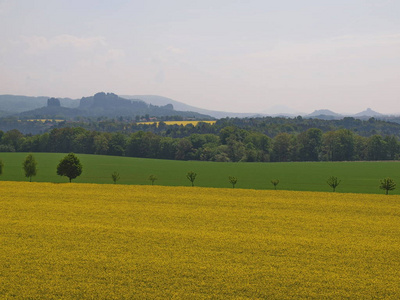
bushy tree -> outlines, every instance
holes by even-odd
[[[189,181],[191,182],[193,188],[194,185],[194,182],[196,178],[197,174],[195,172],[191,171],[189,172],[188,172],[186,176]]]
[[[338,180],[338,178],[334,176],[332,176],[328,178],[327,183],[333,190],[334,193],[335,191],[337,186],[340,184],[341,180]]]
[[[237,183],[237,178],[232,176],[231,176],[228,177],[230,183],[231,183],[233,188],[235,188],[235,186]]]
[[[36,165],[37,167],[37,163],[35,159],[32,154],[29,154],[25,159],[23,163],[23,167],[25,175],[25,177],[29,178],[30,183],[32,178],[34,176],[36,176],[37,170]]]
[[[120,176],[118,172],[114,171],[111,175],[112,181],[113,179],[114,184],[116,184],[116,183],[120,178]]]
[[[347,129],[338,129],[340,130],[332,131],[328,132],[323,135],[323,141],[325,156],[326,159],[330,161],[349,161],[353,160],[354,156],[355,144],[355,136],[353,132]]]
[[[151,181],[152,185],[154,185],[154,182],[158,179],[157,176],[156,176],[152,174],[153,175],[150,175],[148,179]]]
[[[69,153],[68,155],[63,158],[60,162],[57,167],[57,175],[64,176],[68,177],[70,182],[77,177],[81,175],[82,171],[82,165],[79,160],[75,155],[74,153]]]
[[[282,162],[289,161],[291,158],[291,151],[292,141],[293,135],[291,135],[285,132],[282,132],[275,136],[273,140],[272,149],[272,155],[273,161]]]
[[[319,154],[321,149],[322,143],[322,130],[315,128],[311,128],[306,131],[298,135],[299,151],[299,159],[302,161],[319,161]]]
[[[108,144],[109,148],[108,147],[108,152],[107,154],[111,155],[120,156],[124,156],[126,147],[127,140],[126,136],[122,133],[120,132],[116,132],[111,135],[111,138]]]
[[[397,138],[393,135],[389,136],[387,136],[383,139],[386,143],[386,147],[388,159],[392,160],[396,159],[396,156],[398,156],[399,150],[399,144]]]
[[[185,160],[192,159],[193,157],[193,146],[189,139],[185,138],[181,138],[183,139],[179,139],[176,145],[176,150],[175,159],[178,160]]]
[[[275,191],[277,189],[277,185],[278,185],[280,181],[277,179],[273,179],[275,180],[271,180],[271,182],[274,186]]]
[[[5,132],[2,138],[2,143],[3,145],[7,145],[13,150],[9,152],[11,152],[18,151],[19,146],[24,137],[22,133],[18,130],[17,129],[13,129],[9,131]]]
[[[393,179],[392,179],[388,177],[380,181],[380,185],[379,188],[385,190],[387,196],[390,190],[394,190],[396,186],[396,184]]]
[[[379,135],[373,135],[368,139],[367,146],[367,158],[370,160],[384,160],[388,158],[387,155],[387,144],[385,140]]]

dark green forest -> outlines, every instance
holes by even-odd
[[[324,161],[385,160],[394,160],[400,158],[400,147],[398,139],[400,134],[400,124],[382,121],[371,118],[365,121],[352,118],[337,120],[305,119],[301,117],[291,118],[280,118],[266,117],[264,118],[230,118],[220,119],[213,125],[201,122],[197,125],[168,125],[163,122],[159,124],[145,125],[121,118],[113,119],[102,118],[94,120],[84,119],[71,122],[49,122],[40,124],[47,127],[39,134],[24,134],[16,128],[6,131],[0,131],[0,152],[41,152],[80,153],[166,159],[187,160],[249,162]],[[28,126],[39,122],[19,121],[20,125]]]

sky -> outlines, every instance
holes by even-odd
[[[236,112],[275,112],[286,107],[298,112],[309,113],[317,109],[329,109],[339,113],[356,113],[368,108],[384,113],[400,113],[400,0],[394,0],[229,0],[206,0],[198,1],[176,0],[56,0],[0,0],[0,94],[79,98],[101,92],[111,92],[121,95],[160,95],[200,108]]]

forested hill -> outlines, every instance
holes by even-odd
[[[97,121],[67,122],[57,124],[57,127],[81,127],[88,130],[131,133],[139,131],[148,131],[165,136],[177,137],[181,138],[189,135],[193,133],[204,134],[208,133],[219,134],[221,130],[227,127],[233,127],[252,132],[258,132],[266,135],[272,138],[281,133],[300,134],[308,129],[315,128],[320,129],[323,133],[334,130],[347,129],[361,136],[368,137],[377,134],[384,136],[387,135],[393,135],[400,138],[400,124],[396,123],[379,120],[372,118],[368,120],[361,120],[349,117],[338,120],[306,119],[299,116],[295,118],[275,117],[249,118],[225,118],[217,120],[214,125],[204,123],[194,126],[190,124],[186,126],[168,125],[162,122],[158,127],[154,124],[147,125],[128,121],[118,121],[111,119],[105,119],[99,122]]]
[[[147,115],[155,117],[176,116],[174,115],[184,118],[207,120],[213,119],[212,117],[195,112],[185,111],[176,111],[171,104],[163,106],[158,106],[150,105],[140,100],[130,100],[122,98],[112,93],[104,93],[102,92],[90,97],[83,97],[79,102],[79,106],[75,108],[62,107],[60,100],[57,105],[49,105],[27,111],[22,112],[16,115],[18,118],[43,119],[63,119],[70,120],[81,117],[108,117],[112,118],[125,117],[133,118]],[[52,98],[50,98],[56,100],[58,99]]]
[[[46,106],[49,97],[37,97],[14,95],[0,95],[0,111],[4,111],[4,115],[10,115],[40,108]],[[80,101],[68,98],[58,98],[62,107],[71,108],[76,108],[78,105]]]
[[[312,128],[317,128],[324,132],[341,129],[347,129],[359,135],[367,137],[377,134],[382,135],[394,135],[400,138],[400,124],[398,123],[377,119],[372,117],[367,120],[362,120],[351,117],[345,117],[339,120],[326,120],[315,118],[303,118],[299,116],[294,118],[275,117],[253,118],[230,118],[220,119],[216,124],[221,127],[232,126],[244,129],[261,132],[270,137],[273,137],[282,132],[298,134]]]
[[[171,125],[167,125],[161,121],[160,127],[153,124],[147,125],[133,121],[132,118],[106,118],[80,117],[74,121],[47,120],[45,123],[39,120],[21,119],[13,117],[6,117],[0,118],[0,130],[5,132],[14,129],[16,129],[24,134],[35,134],[47,132],[54,128],[73,127],[81,127],[87,130],[91,130],[105,132],[122,132],[127,134],[139,131],[148,131],[165,136],[177,137],[181,138],[189,135],[195,133],[203,134],[208,133],[218,134],[223,129],[231,126],[253,132],[258,132],[272,138],[280,133],[299,134],[311,128],[315,128],[320,129],[323,133],[334,130],[347,129],[360,136],[368,137],[377,134],[382,136],[391,135],[400,138],[400,124],[372,118],[365,120],[356,119],[352,117],[346,117],[340,120],[309,119],[298,116],[294,118],[276,117],[248,118],[224,118],[219,120],[213,125],[202,123],[197,126],[189,125],[185,126]],[[166,118],[159,118],[159,120],[182,120],[182,116],[171,116]],[[59,108],[52,106],[47,106],[45,110],[54,112]],[[78,110],[78,108],[67,110],[71,112]]]

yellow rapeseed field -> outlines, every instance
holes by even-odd
[[[43,123],[48,121],[52,122],[53,121],[58,122],[62,122],[66,120],[58,119],[28,119],[27,121],[33,122],[37,121],[38,122],[43,122]]]
[[[164,121],[165,124],[170,125],[181,125],[185,126],[189,124],[191,124],[194,126],[196,126],[199,122],[211,124],[212,125],[216,123],[216,121]],[[158,127],[159,123],[160,122],[138,122],[138,124],[143,124],[150,125],[156,123]]]
[[[0,182],[0,299],[347,299],[400,299],[400,196],[351,194],[178,187],[12,182]]]

